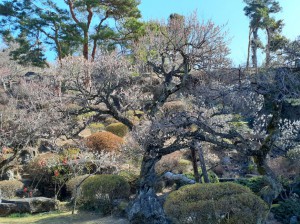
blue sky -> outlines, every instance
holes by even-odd
[[[243,9],[245,5],[242,0],[141,0],[140,10],[145,21],[152,19],[167,19],[171,13],[176,13],[184,15],[188,15],[196,9],[200,19],[212,19],[216,24],[220,25],[227,24],[225,29],[229,31],[229,38],[232,38],[230,44],[231,54],[230,56],[236,66],[245,64],[247,55],[247,46],[248,34],[249,20],[244,14]],[[285,26],[282,33],[289,39],[293,40],[300,35],[300,12],[299,14],[300,6],[300,0],[278,0],[283,9],[276,17],[284,20]],[[260,56],[260,60],[263,60],[263,56]]]
[[[141,10],[142,20],[146,21],[151,20],[160,20],[164,19],[166,20],[171,13],[176,13],[184,15],[188,15],[197,10],[200,20],[204,19],[205,20],[211,19],[218,25],[222,25],[227,24],[225,30],[228,30],[228,37],[232,39],[230,45],[231,53],[230,57],[236,66],[245,64],[247,55],[247,45],[249,20],[244,14],[243,9],[245,5],[242,0],[142,0],[139,9]],[[276,17],[284,20],[285,26],[282,33],[289,39],[293,40],[300,35],[300,15],[299,11],[300,7],[300,0],[278,0],[283,9]],[[49,61],[53,61],[55,56],[54,52],[46,52]],[[259,55],[259,60],[263,61],[265,55]],[[265,33],[261,33],[262,37]],[[56,0],[59,2],[63,0]]]

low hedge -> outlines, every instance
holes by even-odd
[[[76,196],[76,188],[79,183],[80,183],[90,175],[87,174],[85,175],[83,175],[72,178],[66,182],[67,191],[71,194],[73,198]],[[83,182],[77,191],[77,197],[80,197],[81,196],[82,186]]]
[[[118,123],[113,123],[109,125],[106,127],[106,131],[110,132],[122,138],[127,134],[129,129],[128,128],[127,126],[120,122],[116,122]]]
[[[234,183],[212,183],[210,184],[197,184],[185,186],[176,191],[172,192],[167,198],[164,207],[166,213],[173,223],[177,224],[192,223],[210,223],[233,224],[239,223],[240,224],[263,224],[268,212],[268,206],[248,188]]]
[[[130,194],[130,187],[127,181],[122,177],[117,175],[104,174],[92,176],[83,182],[82,187],[82,196],[84,208],[93,210],[97,210],[104,214],[109,214],[112,210],[114,201],[120,199],[128,199]]]

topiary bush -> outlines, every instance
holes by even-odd
[[[76,189],[77,185],[81,183],[84,179],[87,179],[89,175],[87,174],[85,175],[83,175],[72,178],[66,182],[67,191],[70,193],[73,198],[77,196],[78,198],[79,197],[81,196],[82,186],[83,182],[81,185],[78,189],[77,191],[77,195],[76,194]]]
[[[128,132],[128,127],[122,123],[120,122],[116,122],[118,123],[113,123],[109,125],[106,127],[106,131],[110,132],[118,136],[123,138]]]
[[[123,177],[116,175],[103,174],[101,175],[97,175],[89,177],[82,185],[82,196],[84,208],[88,209],[97,210],[104,214],[108,214],[112,211],[113,207],[113,202],[118,199],[128,199],[130,194],[130,187],[127,181]]]
[[[94,151],[99,152],[103,151],[110,152],[117,152],[123,142],[123,139],[118,136],[117,136],[110,132],[97,132],[88,137],[87,136],[86,144],[88,147]]]
[[[91,131],[91,133],[95,133],[101,131],[105,129],[105,125],[101,123],[92,123],[88,125],[88,127]]]
[[[192,223],[210,223],[233,224],[239,223],[252,224],[263,224],[268,212],[268,206],[257,196],[251,192],[251,190],[238,184],[228,182],[228,183],[197,184],[185,186],[176,191],[172,192],[167,198],[164,207],[166,213],[172,222],[177,224]]]
[[[129,183],[130,187],[130,192],[133,194],[135,194],[138,187],[140,177],[138,173],[131,171],[122,171],[118,174],[121,176]]]
[[[3,180],[5,181],[0,181],[1,198],[11,198],[16,197],[16,193],[17,191],[22,189],[24,185],[21,181],[15,180]]]

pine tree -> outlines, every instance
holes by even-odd
[[[280,33],[283,26],[283,20],[277,20],[270,15],[272,14],[280,12],[281,8],[278,1],[274,0],[243,0],[248,5],[244,9],[245,15],[250,18],[249,35],[249,42],[247,63],[247,67],[249,67],[249,63],[250,45],[252,50],[252,64],[254,68],[257,68],[257,52],[258,48],[264,48],[259,38],[258,33],[259,29],[265,30],[267,34],[267,43],[265,47],[266,59],[265,64],[266,62],[266,67],[269,67],[271,60],[271,52],[277,50],[275,46],[280,46],[274,42],[280,43],[278,38]],[[282,36],[281,40],[282,42],[283,38]],[[251,40],[251,35],[253,37]]]
[[[102,1],[94,0],[82,0],[78,1],[72,0],[46,0],[42,1],[34,0],[7,0],[0,4],[0,14],[1,20],[2,36],[9,31],[15,39],[21,33],[32,47],[36,43],[49,46],[56,51],[58,60],[60,60],[67,55],[71,55],[82,47],[82,54],[87,60],[91,54],[92,60],[95,57],[97,48],[102,45],[108,48],[112,48],[117,44],[124,44],[128,39],[136,38],[142,24],[138,20],[140,13],[137,7],[140,1],[136,0],[106,0]],[[39,49],[42,53],[45,46],[33,49]],[[65,6],[60,4],[65,2]],[[116,26],[111,26],[111,24],[116,24]]]

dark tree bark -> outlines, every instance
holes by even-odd
[[[247,56],[247,60],[246,69],[249,69],[250,59],[250,55],[251,45],[251,41],[252,29],[250,26],[249,30],[248,43]]]
[[[152,155],[153,150],[149,150],[144,155],[141,168],[142,168],[140,176],[141,178],[140,183],[140,187],[138,191],[136,199],[132,203],[128,212],[128,216],[130,223],[137,224],[166,224],[167,222],[166,216],[164,212],[163,207],[161,203],[155,193],[154,186],[157,178],[155,171],[155,164],[159,161],[161,157],[156,154]]]
[[[197,182],[201,183],[201,179],[198,171],[198,167],[196,154],[196,150],[193,148],[191,148],[191,153],[192,163],[193,167],[194,177],[196,181]]]
[[[266,28],[267,35],[267,39],[266,52],[266,67],[268,68],[270,66],[271,58],[270,52],[271,36],[271,32],[270,28]]]
[[[202,175],[204,179],[205,184],[206,183],[209,183],[209,179],[208,174],[206,167],[205,161],[203,153],[203,150],[200,142],[196,142],[194,143],[195,151],[197,148],[199,155],[200,166],[202,171]]]

